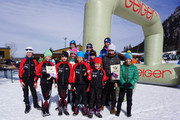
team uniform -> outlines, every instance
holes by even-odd
[[[67,102],[68,94],[68,83],[69,85],[72,81],[72,76],[71,78],[72,72],[72,65],[70,63],[66,62],[61,62],[57,64],[56,69],[58,74],[57,75],[56,82],[58,86],[59,102],[59,115],[62,115],[62,112],[63,110],[66,115],[70,115],[69,114],[67,111],[67,104],[68,100]]]
[[[75,106],[74,115],[77,115],[79,112],[80,96],[82,96],[83,110],[83,115],[87,115],[87,92],[89,81],[87,80],[87,76],[90,69],[89,63],[88,65],[86,62],[79,62],[77,63],[73,66],[73,79],[72,79],[73,81],[72,82],[74,83],[75,91]]]

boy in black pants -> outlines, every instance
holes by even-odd
[[[58,63],[56,67],[57,75],[56,82],[58,87],[59,101],[59,111],[58,115],[62,115],[62,111],[65,113],[63,114],[69,115],[68,111],[67,110],[67,104],[68,100],[67,102],[68,94],[68,85],[69,87],[72,80],[70,79],[72,79],[71,74],[72,76],[72,66],[68,61],[67,63],[68,57],[68,53],[64,51],[63,50],[62,57],[62,62]]]
[[[30,88],[33,98],[34,108],[38,109],[39,110],[42,108],[38,105],[36,89],[37,87],[37,81],[33,79],[37,79],[35,75],[35,71],[37,67],[38,64],[36,60],[32,58],[33,52],[33,48],[31,47],[27,47],[26,50],[26,58],[23,59],[20,64],[19,70],[20,84],[23,90],[24,96],[24,100],[26,107],[24,112],[27,113],[29,112],[31,107],[30,108],[29,99],[29,93],[28,93],[29,91],[28,87]]]
[[[77,59],[78,63],[76,63],[73,67],[73,81],[75,88],[75,109],[73,115],[78,115],[79,111],[80,98],[82,95],[83,102],[82,100],[83,106],[83,115],[88,115],[87,106],[87,92],[89,81],[87,79],[88,72],[90,71],[90,65],[83,61],[84,55],[85,54],[81,51],[79,51],[77,55]]]
[[[97,117],[102,118],[102,115],[100,114],[101,100],[102,90],[104,86],[104,81],[105,81],[109,78],[106,75],[105,71],[101,68],[102,63],[102,59],[100,57],[96,57],[98,58],[95,58],[95,67],[93,69],[92,68],[88,77],[88,80],[90,80],[90,89],[89,100],[90,98],[89,103],[89,113],[88,117],[91,118],[93,117],[94,108],[94,104],[96,105],[95,114]]]

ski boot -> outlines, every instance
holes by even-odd
[[[24,113],[26,114],[29,113],[29,112],[31,108],[32,107],[28,104],[24,105],[26,106],[25,109]]]
[[[98,108],[96,108],[95,114],[98,118],[102,118],[102,115],[100,113],[100,109]]]
[[[63,109],[63,111],[65,115],[69,115],[69,112],[67,111],[67,107],[66,105]]]
[[[93,114],[94,110],[93,109],[89,109],[89,112],[88,117],[91,118],[93,117]]]

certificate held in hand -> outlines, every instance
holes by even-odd
[[[50,78],[49,79],[52,77],[56,78],[57,76],[55,66],[46,66],[46,73],[50,74]]]
[[[119,80],[120,78],[120,64],[115,64],[117,65],[111,65],[110,67],[112,75],[111,80]]]

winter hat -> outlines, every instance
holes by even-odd
[[[108,50],[114,50],[115,52],[116,47],[113,43],[109,45]]]
[[[127,52],[124,57],[124,59],[128,59],[127,58],[132,60],[133,57],[131,52]]]
[[[86,48],[93,48],[93,45],[90,43],[89,42],[86,46]]]
[[[104,39],[104,44],[108,42],[109,43],[111,44],[111,39],[108,37]]]
[[[44,57],[51,56],[52,56],[52,52],[48,49],[46,49],[44,53]]]
[[[29,47],[26,47],[26,54],[28,52],[32,52],[33,54],[33,48],[31,46],[27,46]]]
[[[76,45],[76,41],[75,40],[71,40],[70,42],[70,46],[72,44]]]
[[[83,51],[79,51],[77,54],[77,57],[80,57],[84,58],[84,54]]]
[[[96,51],[95,50],[91,50],[90,52],[90,56],[96,56]]]
[[[102,64],[102,59],[100,57],[96,57],[98,58],[95,58],[95,63]]]
[[[70,50],[70,54],[73,53],[77,55],[78,51],[77,52],[77,48],[74,48]]]
[[[68,53],[65,51],[62,52],[62,57],[68,57]]]

